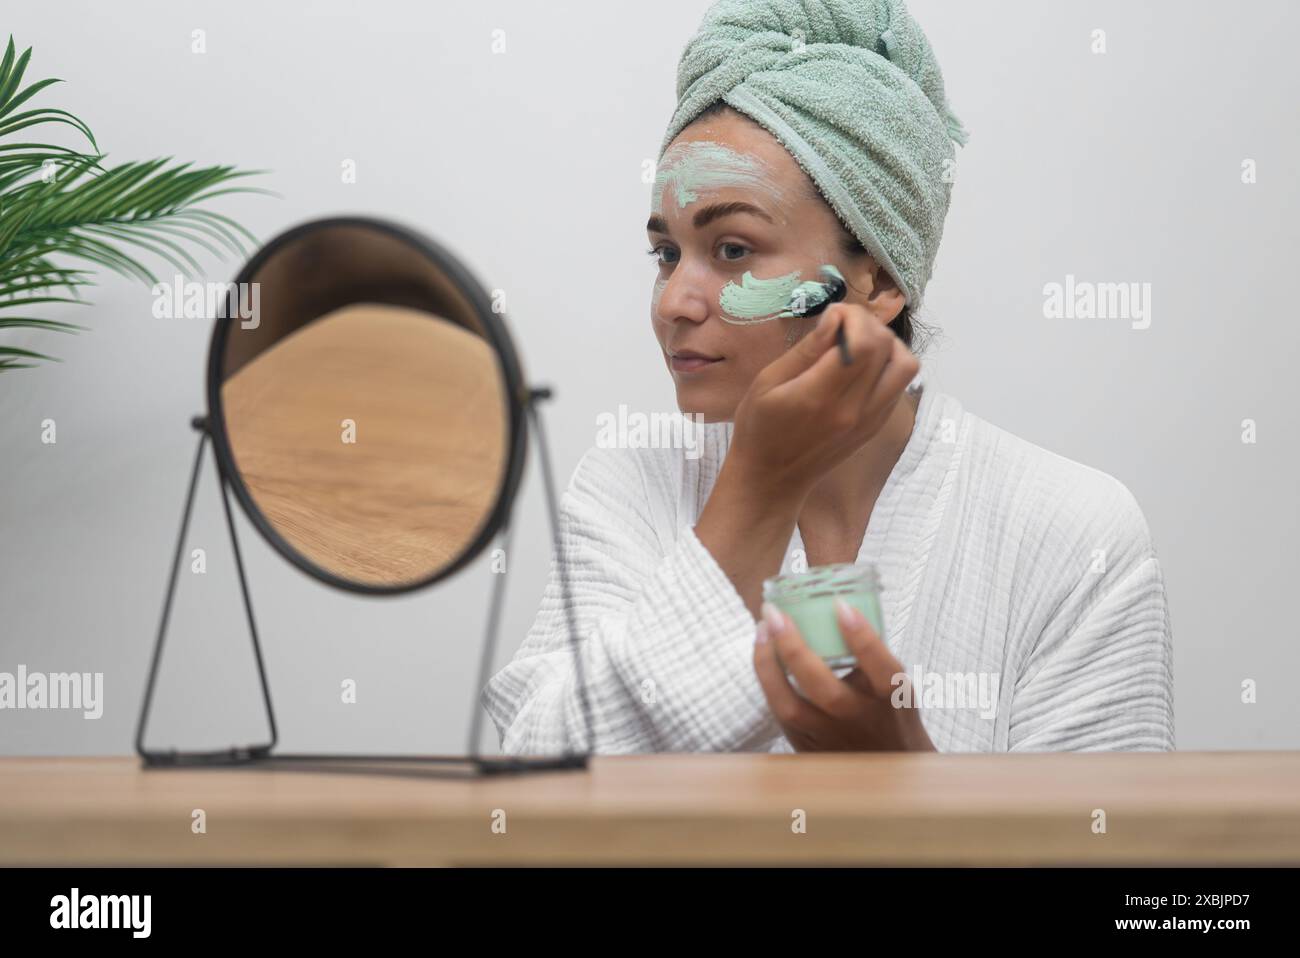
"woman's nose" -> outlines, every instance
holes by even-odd
[[[667,323],[682,321],[700,323],[707,319],[711,311],[708,294],[703,284],[698,280],[675,271],[672,276],[656,283],[656,291],[652,298],[652,314],[655,319]]]

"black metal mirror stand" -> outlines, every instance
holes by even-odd
[[[155,645],[153,651],[136,734],[135,748],[146,768],[211,768],[235,766],[426,777],[501,774],[588,768],[588,757],[595,752],[594,729],[560,533],[556,489],[538,404],[552,395],[546,386],[529,390],[527,409],[538,443],[549,518],[585,724],[585,750],[552,757],[483,756],[479,750],[482,714],[478,695],[473,699],[468,753],[464,755],[275,754],[278,737],[268,680],[230,502],[227,478],[217,462],[217,477],[255,659],[270,736],[265,744],[236,746],[212,751],[149,750],[145,745],[145,736],[206,444],[212,439],[207,418],[200,415],[191,420],[192,427],[200,433]],[[506,576],[513,561],[509,554],[510,515],[497,533],[506,546],[507,568],[494,581],[477,687],[480,691],[487,683],[495,654]]]

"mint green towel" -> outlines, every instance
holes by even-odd
[[[849,229],[899,285],[913,309],[919,308],[936,257],[950,198],[955,143],[965,145],[968,134],[949,107],[940,70],[927,39],[901,0],[720,0],[711,7],[680,58],[677,80],[678,103],[660,149],[660,158],[680,131],[706,107],[719,98],[762,125],[795,157]]]

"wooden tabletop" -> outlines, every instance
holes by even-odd
[[[575,864],[751,865],[1300,864],[1300,751],[1127,754],[691,754],[600,757],[587,770],[461,780],[247,769],[142,769],[135,758],[0,758],[0,865],[136,865],[159,864],[542,865]],[[205,814],[206,834],[191,831],[196,808]],[[1106,833],[1093,832],[1101,811]]]

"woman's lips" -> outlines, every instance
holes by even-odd
[[[668,363],[676,373],[695,373],[702,369],[706,369],[723,362],[722,357],[715,359],[709,359],[705,356],[668,356]]]

